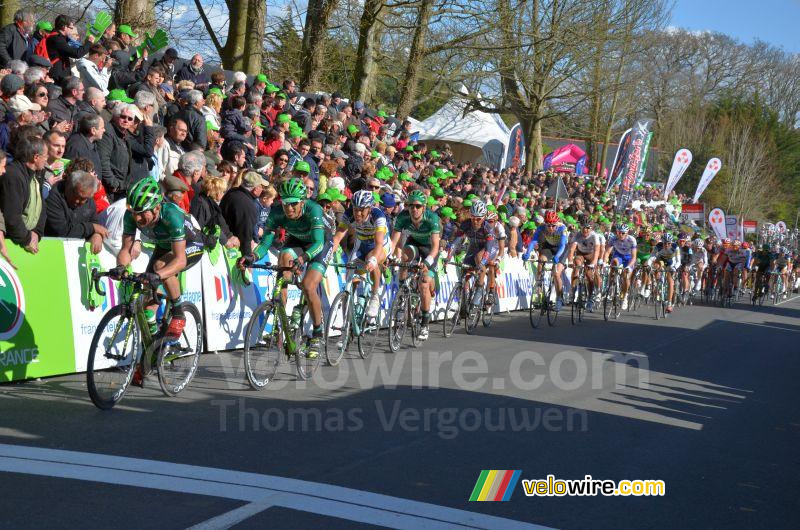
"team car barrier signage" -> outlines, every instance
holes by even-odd
[[[0,258],[0,382],[6,382],[85,371],[89,346],[95,330],[106,311],[120,302],[115,282],[103,278],[106,296],[98,298],[95,310],[90,309],[88,273],[92,267],[111,268],[116,264],[115,257],[105,249],[97,256],[90,255],[82,240],[47,238],[40,242],[39,254],[33,255],[14,245],[8,245],[10,257],[17,268]],[[202,312],[207,351],[242,348],[244,329],[254,309],[271,296],[274,280],[273,272],[254,269],[246,282],[235,266],[236,254],[218,253],[204,255],[200,263],[187,271],[183,280],[184,300],[194,303]],[[531,290],[531,275],[527,266],[519,259],[506,257],[500,264],[501,273],[497,279],[498,297],[496,310],[503,312],[527,308]],[[455,267],[440,268],[439,287],[432,311],[432,319],[442,319],[447,298],[458,279]],[[323,307],[326,313],[330,302],[344,287],[346,280],[345,270],[329,267],[323,282]],[[381,315],[383,326],[387,324],[389,308],[397,289],[396,279],[383,288]],[[136,272],[144,271],[149,258],[147,249],[132,263]],[[289,287],[287,309],[291,310],[301,296],[298,288]],[[270,258],[274,264],[277,257],[273,254]]]

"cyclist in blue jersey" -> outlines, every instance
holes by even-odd
[[[560,311],[563,304],[561,297],[562,285],[561,277],[564,267],[562,260],[567,247],[568,238],[565,224],[561,223],[556,211],[546,211],[544,218],[545,223],[537,228],[530,243],[523,256],[523,260],[528,260],[533,249],[538,251],[540,272],[548,259],[554,263],[554,271],[553,278],[557,294],[556,311]]]
[[[370,273],[372,280],[372,295],[367,305],[367,316],[372,317],[377,316],[380,306],[381,266],[390,254],[391,245],[388,233],[388,226],[385,214],[376,204],[375,198],[372,192],[367,190],[360,190],[353,195],[352,206],[346,210],[343,214],[333,238],[332,254],[336,252],[343,238],[350,232],[354,233],[356,240],[351,259],[356,259],[364,262],[366,270]]]
[[[615,234],[611,235],[608,241],[605,259],[611,265],[620,265],[624,268],[622,272],[623,283],[622,288],[622,309],[627,310],[628,303],[627,294],[637,256],[637,242],[635,237],[629,233],[630,227],[625,223],[621,223],[616,228]]]

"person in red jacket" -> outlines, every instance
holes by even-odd
[[[92,35],[87,35],[87,38],[83,45],[77,48],[70,45],[67,38],[75,31],[74,21],[66,15],[58,15],[55,20],[54,25],[54,33],[46,38],[46,46],[49,60],[53,65],[50,70],[50,76],[57,84],[62,79],[71,75],[72,59],[77,59],[85,56],[88,52],[95,39]]]
[[[200,192],[201,180],[205,177],[206,171],[206,163],[204,154],[200,151],[191,151],[182,155],[178,163],[178,167],[173,176],[180,180],[186,185],[187,189],[181,198],[181,200],[176,202],[185,212],[189,213],[191,202],[195,195]]]

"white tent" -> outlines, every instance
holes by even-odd
[[[436,149],[446,143],[450,145],[454,156],[459,161],[481,161],[486,162],[483,150],[486,144],[494,140],[502,144],[504,153],[509,141],[509,130],[498,114],[493,114],[475,110],[464,114],[467,101],[466,97],[455,96],[431,116],[414,127],[411,131],[419,131],[419,140],[424,141]],[[467,95],[466,88],[462,87],[461,93]]]

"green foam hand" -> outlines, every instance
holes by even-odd
[[[145,34],[145,38],[142,44],[137,47],[137,57],[141,57],[144,50],[146,48],[149,54],[153,54],[167,46],[168,42],[168,37],[166,32],[162,29],[158,29],[152,36],[148,33]]]
[[[98,13],[94,21],[88,28],[88,33],[93,36],[96,40],[100,38],[105,32],[112,23],[112,18],[110,14],[102,11]]]

